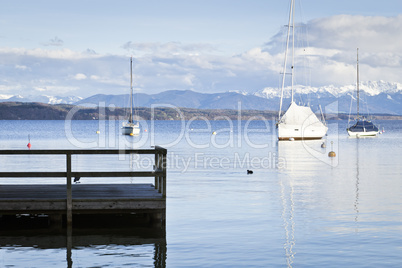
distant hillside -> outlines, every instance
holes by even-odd
[[[69,111],[76,106],[70,105],[65,104],[55,105],[40,103],[33,103],[11,102],[0,103],[0,120],[65,120]],[[98,108],[93,108],[81,107],[74,115],[73,119],[82,120],[97,118],[99,118]]]
[[[0,104],[0,120],[65,120],[71,110],[72,120],[76,120],[113,119],[124,120],[127,114],[126,109],[121,108],[87,107],[62,104],[55,105],[38,103],[5,102]],[[178,120],[183,119],[187,120],[198,117],[210,120],[214,120],[215,118],[224,116],[232,120],[237,120],[239,117],[239,112],[236,110],[214,109],[202,109],[180,108],[179,110],[171,108],[162,107],[153,109],[154,114],[153,118],[156,120]],[[261,116],[267,119],[275,118],[276,112],[271,111],[241,110],[240,115],[242,120],[246,120],[252,117]],[[137,117],[144,120],[151,120],[153,111],[149,108],[138,108],[136,111]]]
[[[124,120],[126,117],[126,109],[122,108],[88,107],[65,104],[59,104],[55,105],[38,103],[4,102],[0,104],[0,120],[63,120],[67,119],[78,120],[92,120],[96,119],[117,120]],[[269,111],[249,110],[243,109],[239,111],[236,109],[206,109],[176,108],[162,107],[153,109],[144,107],[136,109],[137,118],[144,120],[150,120],[153,118],[156,120],[177,120],[186,119],[184,120],[194,119],[221,120],[225,118],[232,120],[246,120],[258,117],[269,120],[277,118],[277,111]],[[372,116],[376,119],[390,119],[401,120],[402,116],[389,115],[384,114]],[[340,114],[338,115],[328,115],[332,119],[348,119],[348,114]],[[152,118],[152,112],[154,113]]]

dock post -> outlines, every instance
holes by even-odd
[[[166,167],[167,159],[167,150],[161,147],[157,146],[155,146],[155,171],[159,172],[163,172],[161,176],[155,176],[155,189],[157,189],[159,193],[162,193],[163,197],[166,197],[166,174],[167,174],[166,170],[167,166]]]
[[[158,170],[159,172],[162,171],[162,156],[160,152],[156,153],[158,154]],[[161,193],[162,193],[162,189],[163,185],[161,179],[162,181],[162,177],[160,175],[158,178],[158,192]]]
[[[72,224],[72,190],[71,171],[71,153],[66,153],[66,169],[67,189],[67,198],[66,202],[67,206],[66,216],[67,220],[67,226],[71,226]]]
[[[167,180],[166,175],[167,174],[166,167],[167,169],[166,164],[166,152],[165,152],[161,154],[162,156],[162,166],[163,178],[162,176],[163,184],[162,182],[163,192],[162,190],[163,197],[166,197],[166,187],[167,183],[166,178]]]
[[[159,156],[155,148],[155,171],[156,173],[159,169]],[[159,177],[155,176],[154,184],[155,188],[155,189],[159,189]]]
[[[73,267],[72,254],[72,244],[73,246],[72,237],[72,225],[70,224],[71,225],[67,225],[66,243],[67,245],[66,250],[67,250],[66,254],[67,266],[68,268],[72,268]]]

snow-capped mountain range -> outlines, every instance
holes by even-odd
[[[356,85],[348,85],[339,87],[332,85],[327,86],[319,87],[298,86],[294,86],[295,94],[304,94],[327,95],[329,94],[337,98],[346,95],[350,95],[355,94],[356,90]],[[381,80],[379,81],[368,81],[360,83],[360,90],[364,92],[367,96],[376,96],[380,94],[398,94],[402,93],[402,84],[398,83],[394,83],[386,82]],[[280,90],[277,88],[271,88],[267,87],[262,90],[255,92],[254,95],[264,98],[269,98],[280,97]],[[290,97],[290,87],[287,87],[284,92],[285,97]]]
[[[83,99],[82,97],[72,96],[62,97],[58,96],[54,96],[40,95],[36,96],[30,95],[26,96],[16,95],[1,95],[0,93],[0,102],[38,102],[50,104],[73,104]]]
[[[39,95],[37,96],[30,95],[26,96],[16,95],[1,95],[0,93],[0,102],[40,102],[50,104],[73,104],[83,99],[81,97],[71,96],[64,97],[54,96]]]
[[[142,107],[150,107],[155,104],[162,105],[172,105],[179,107],[202,109],[238,109],[240,101],[242,109],[265,110],[277,110],[279,105],[280,91],[278,88],[265,88],[261,90],[251,93],[240,91],[231,91],[220,93],[201,93],[188,90],[172,90],[154,94],[149,94],[137,93],[134,97],[136,105]],[[369,81],[360,83],[361,97],[361,111],[365,112],[368,108],[370,113],[397,114],[402,116],[402,84],[382,81]],[[349,113],[351,100],[355,98],[356,92],[356,85],[347,85],[339,87],[331,85],[329,86],[317,87],[295,86],[295,101],[310,105],[316,110],[320,104],[325,109],[326,105],[336,103],[339,113]],[[0,95],[0,102],[40,102],[50,104],[70,104],[87,106],[102,105],[118,107],[127,107],[129,98],[128,95],[110,95],[99,94],[86,98],[71,96],[66,97],[40,96]],[[286,89],[284,93],[285,98],[290,98],[290,90]],[[367,104],[366,109],[363,104]]]

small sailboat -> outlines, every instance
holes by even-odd
[[[359,101],[360,97],[359,92],[359,65],[358,52],[358,48],[357,50],[357,87],[356,85],[357,91],[357,113],[356,122],[351,126],[347,128],[348,135],[352,137],[376,136],[379,132],[379,131],[378,127],[364,117],[359,115]],[[351,119],[350,121],[350,116],[349,114],[348,126],[349,126]]]
[[[124,122],[122,128],[122,134],[125,135],[139,135],[140,131],[139,122],[134,122],[133,117],[133,88],[132,69],[132,56],[130,59],[130,111],[129,116],[127,122]]]
[[[309,106],[302,106],[297,104],[294,100],[294,56],[295,32],[294,11],[295,1],[291,0],[290,12],[289,17],[289,22],[287,26],[287,35],[285,55],[283,70],[280,104],[277,124],[278,138],[280,140],[295,140],[316,139],[320,139],[326,135],[328,128],[325,124],[325,120],[321,121],[314,113]],[[282,114],[282,108],[285,83],[285,77],[287,74],[291,74],[291,102],[288,108],[284,114]],[[288,72],[287,67],[289,44],[292,41],[292,54],[291,67]],[[290,36],[292,36],[292,40],[290,40]],[[323,115],[321,119],[324,119]]]

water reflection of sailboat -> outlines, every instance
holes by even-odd
[[[359,219],[359,185],[360,181],[359,166],[359,139],[357,139],[356,144],[356,176],[355,191],[356,189],[355,198],[354,209],[356,213],[355,218],[355,223],[358,223]],[[357,229],[356,230],[357,232]]]
[[[323,162],[323,160],[327,160],[327,151],[332,148],[321,147],[322,143],[322,140],[307,140],[303,141],[284,142],[280,141],[277,143],[278,147],[278,156],[282,157],[285,163],[287,171],[302,171],[304,172],[317,170]],[[325,159],[322,159],[322,156],[325,156]]]
[[[303,141],[283,142],[279,141],[277,144],[278,152],[278,159],[281,159],[285,164],[281,166],[278,165],[278,175],[281,194],[282,211],[281,216],[283,221],[284,233],[284,241],[283,246],[285,253],[287,263],[287,267],[292,267],[295,259],[296,252],[295,248],[296,244],[296,234],[295,236],[296,224],[295,217],[298,199],[303,198],[298,190],[303,188],[303,193],[314,184],[313,183],[314,174],[322,172],[320,168],[324,163],[311,154],[311,150],[326,150],[321,147],[322,141],[318,140],[312,140],[310,141]],[[311,149],[307,151],[306,146]]]
[[[294,248],[296,243],[295,236],[295,225],[294,214],[295,204],[294,199],[295,179],[292,175],[293,171],[297,171],[300,163],[298,159],[304,162],[300,156],[306,152],[302,146],[302,142],[296,141],[294,142],[278,142],[278,159],[285,159],[285,165],[281,166],[278,166],[279,172],[279,182],[281,193],[282,210],[281,217],[283,221],[285,240],[283,244],[287,265],[287,267],[292,267],[293,261],[294,263],[295,253]]]
[[[279,182],[281,187],[281,196],[283,209],[281,215],[285,232],[285,241],[283,245],[285,252],[286,259],[287,263],[287,267],[292,267],[293,262],[295,253],[294,254],[293,248],[295,245],[295,232],[294,209],[294,202],[293,198],[294,190],[293,185],[291,181],[287,181],[282,178]]]

